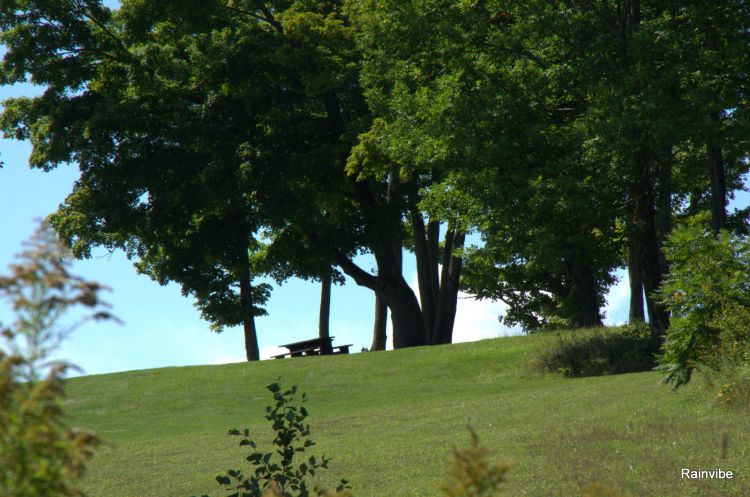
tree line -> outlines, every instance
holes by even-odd
[[[451,342],[458,290],[509,304],[503,321],[533,331],[550,325],[601,326],[604,297],[617,267],[627,267],[631,288],[630,321],[644,321],[644,300],[652,335],[662,337],[669,326],[669,315],[655,293],[669,271],[663,248],[667,236],[679,220],[706,212],[712,229],[748,233],[748,210],[727,213],[727,204],[748,170],[748,79],[750,75],[750,5],[743,1],[415,0],[125,0],[114,10],[95,0],[20,0],[0,6],[0,41],[7,49],[0,67],[0,85],[30,82],[43,88],[40,96],[6,99],[0,121],[4,135],[32,142],[31,166],[47,171],[74,161],[82,173],[66,200],[50,218],[55,230],[80,258],[98,246],[126,251],[139,271],[162,283],[177,281],[216,330],[243,324],[248,360],[259,359],[255,322],[271,292],[264,276],[280,283],[293,276],[321,282],[320,334],[326,335],[331,284],[343,283],[345,275],[374,292],[376,303],[374,348],[385,347],[385,316],[390,309],[394,348]],[[401,271],[404,249],[416,257],[418,292],[412,291]],[[354,260],[361,253],[373,254],[377,271],[369,272]],[[479,232],[483,245],[466,247],[466,234]]]

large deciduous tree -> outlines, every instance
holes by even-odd
[[[252,284],[254,276],[269,275],[280,281],[295,275],[321,282],[321,336],[325,336],[331,282],[343,282],[343,273],[375,292],[379,319],[373,349],[384,343],[385,304],[391,311],[394,347],[451,342],[459,284],[476,296],[505,300],[511,306],[505,320],[533,329],[554,321],[583,326],[600,325],[604,296],[617,266],[628,265],[631,288],[631,320],[643,320],[643,292],[653,335],[663,336],[669,319],[654,293],[669,270],[661,247],[676,218],[709,209],[713,227],[748,227],[739,215],[727,216],[726,204],[747,170],[750,6],[738,0],[711,7],[702,2],[540,2],[429,0],[306,0],[126,1],[114,13],[95,0],[25,1],[0,6],[1,41],[7,46],[0,83],[32,82],[46,88],[40,97],[7,100],[1,122],[4,133],[33,142],[32,166],[48,170],[68,161],[80,164],[81,180],[53,218],[56,228],[82,256],[96,245],[123,249],[136,258],[139,269],[161,282],[178,281],[217,327],[244,322],[249,344],[269,287]],[[414,252],[419,291],[411,289],[401,270],[404,248]],[[355,262],[356,254],[372,253],[377,271],[368,272]],[[485,245],[465,250],[466,234],[478,230]],[[258,356],[251,343],[247,357]]]
[[[581,134],[571,122],[581,111],[572,83],[556,73],[565,71],[561,63],[541,50],[544,40],[528,39],[531,26],[525,17],[524,7],[505,2],[471,3],[436,0],[425,2],[355,2],[355,20],[364,50],[363,79],[368,100],[377,120],[359,147],[369,146],[370,160],[360,160],[362,169],[389,162],[400,170],[401,185],[411,190],[407,201],[412,229],[411,246],[416,254],[423,316],[428,332],[441,337],[441,322],[451,320],[464,259],[460,258],[466,230],[478,228],[486,242],[483,248],[472,252],[463,286],[477,296],[506,300],[511,306],[510,323],[520,323],[530,330],[539,326],[539,314],[565,314],[572,324],[598,325],[604,292],[612,279],[608,273],[617,263],[617,243],[612,240],[614,223],[608,209],[606,182],[596,177],[597,169],[580,151]],[[446,227],[442,251],[446,258],[437,253],[440,225]]]
[[[225,311],[234,304],[246,306],[238,311],[248,321],[259,312],[252,297],[263,299],[267,293],[248,287],[254,267],[248,261],[264,235],[288,244],[296,254],[266,246],[262,252],[274,254],[268,265],[283,259],[298,274],[324,278],[333,264],[377,293],[391,308],[396,348],[427,343],[417,299],[401,273],[402,200],[394,201],[399,178],[393,174],[364,176],[345,172],[345,161],[355,137],[367,129],[368,113],[358,85],[358,63],[349,25],[344,22],[340,2],[128,2],[114,13],[96,1],[71,1],[54,3],[28,1],[2,9],[3,42],[9,47],[3,65],[4,84],[30,80],[47,88],[42,96],[8,101],[3,116],[3,130],[33,143],[32,166],[50,169],[70,160],[79,163],[81,179],[54,218],[57,228],[82,256],[94,245],[121,248],[140,259],[139,267],[161,281],[178,280],[186,293],[213,298],[210,309]],[[377,275],[368,274],[353,262],[357,251],[373,251],[378,265]],[[239,292],[219,291],[219,286],[231,280]]]
[[[95,2],[32,2],[2,8],[3,41],[8,47],[3,66],[3,84],[29,80],[46,88],[41,97],[7,100],[2,122],[5,132],[32,142],[31,165],[48,170],[70,160],[78,163],[82,174],[70,196],[53,217],[55,227],[83,257],[96,245],[123,249],[139,259],[138,268],[161,282],[175,280],[198,299],[199,307],[216,328],[243,322],[248,359],[259,358],[253,318],[262,312],[257,306],[267,298],[267,285],[251,286],[258,264],[251,264],[259,230],[303,205],[297,201],[309,178],[323,178],[335,155],[330,120],[323,113],[323,98],[314,102],[311,95],[326,79],[297,73],[294,58],[304,49],[293,36],[281,37],[273,14],[282,4],[269,8],[262,3],[126,2],[114,13]]]

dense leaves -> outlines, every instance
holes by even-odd
[[[244,324],[250,358],[257,358],[254,317],[262,314],[271,287],[255,280],[268,275],[280,283],[291,276],[341,283],[345,274],[372,291],[391,310],[395,347],[451,342],[459,286],[479,298],[502,300],[510,307],[503,321],[531,331],[554,325],[598,326],[615,269],[627,265],[631,288],[631,321],[644,320],[643,293],[653,338],[662,340],[669,325],[669,315],[655,293],[670,271],[663,248],[675,220],[710,211],[712,229],[747,232],[747,211],[728,213],[725,206],[747,171],[750,52],[747,48],[750,10],[746,2],[611,2],[414,0],[156,2],[127,0],[114,12],[94,0],[16,2],[0,10],[1,41],[8,49],[2,65],[2,84],[30,81],[44,87],[41,97],[6,100],[0,124],[7,135],[32,142],[31,165],[47,170],[72,160],[81,168],[81,180],[51,220],[78,256],[88,256],[94,246],[126,250],[142,272],[161,282],[178,281],[216,328]],[[414,252],[419,291],[411,289],[402,272],[402,249]],[[362,269],[353,258],[363,252],[375,256],[376,274]],[[482,238],[480,246],[464,247],[472,231]]]
[[[677,387],[688,382],[694,369],[702,364],[710,367],[719,354],[723,360],[732,359],[742,362],[747,361],[747,317],[750,310],[750,245],[747,240],[733,236],[724,230],[717,239],[713,233],[697,224],[676,230],[669,238],[667,257],[671,264],[671,271],[661,290],[660,294],[672,314],[672,325],[665,344],[661,367],[667,374],[666,380]]]

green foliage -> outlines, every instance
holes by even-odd
[[[647,325],[637,324],[609,330],[603,329],[585,330],[558,334],[555,341],[536,358],[536,367],[542,371],[559,372],[568,377],[594,376],[652,370],[656,365],[656,355],[659,345],[652,336]]]
[[[25,358],[0,352],[0,431],[3,435],[0,439],[0,485],[6,495],[17,497],[35,497],[82,496],[77,481],[83,475],[86,461],[90,458],[100,441],[93,432],[78,428],[71,428],[66,425],[62,405],[64,397],[64,381],[67,365],[53,366],[44,377],[33,382],[24,382],[22,378],[25,370],[34,365]],[[10,339],[16,338],[12,333],[5,336]]]
[[[737,344],[733,347],[721,348],[700,363],[700,369],[715,403],[721,405],[750,409],[750,348],[747,341]],[[743,334],[749,335],[747,330],[750,330],[750,312],[743,310]],[[749,336],[744,339],[750,340]]]
[[[660,369],[667,373],[665,380],[676,388],[689,382],[694,369],[703,364],[715,370],[720,370],[729,364],[743,365],[750,354],[748,323],[750,311],[750,241],[722,231],[718,236],[694,222],[688,226],[674,231],[670,236],[666,251],[667,259],[671,265],[671,272],[661,288],[660,295],[672,316],[672,324],[663,347],[663,354],[660,360]]]
[[[7,48],[0,69],[0,85],[28,80],[48,87],[41,95],[4,101],[0,127],[8,136],[31,141],[31,165],[49,171],[64,162],[77,162],[82,175],[60,208],[51,217],[54,227],[78,257],[89,257],[94,246],[123,250],[136,261],[137,269],[160,283],[178,282],[217,331],[260,315],[271,288],[266,284],[250,284],[259,275],[317,277],[329,270],[334,256],[323,243],[330,241],[344,255],[352,254],[357,233],[351,228],[343,164],[366,111],[359,96],[353,41],[335,2],[201,2],[123,1],[116,11],[103,6],[99,0],[65,0],[53,3],[30,0],[0,6],[0,42]]]
[[[77,481],[83,475],[87,461],[100,441],[92,431],[67,426],[62,406],[65,397],[64,380],[70,364],[47,361],[62,339],[82,322],[69,327],[60,327],[60,319],[69,309],[80,305],[92,309],[91,319],[107,319],[113,317],[100,308],[104,305],[97,295],[104,287],[94,282],[84,280],[69,273],[70,256],[46,226],[41,227],[11,269],[11,275],[0,277],[0,294],[11,303],[17,318],[11,327],[0,327],[7,346],[5,350],[0,347],[0,486],[3,495],[18,497],[44,497],[83,496]]]
[[[307,456],[306,450],[316,444],[310,438],[310,426],[305,421],[308,415],[307,409],[302,405],[306,400],[306,396],[303,392],[299,405],[294,401],[297,390],[296,385],[285,391],[278,382],[265,387],[273,394],[275,406],[267,406],[265,418],[270,422],[275,433],[272,443],[275,448],[273,452],[264,452],[258,449],[256,442],[250,438],[250,431],[246,428],[242,433],[237,429],[230,430],[229,435],[242,436],[239,445],[252,447],[253,451],[245,458],[254,469],[249,477],[240,470],[230,470],[225,474],[216,477],[217,482],[235,497],[259,497],[268,495],[282,497],[308,497],[312,491],[317,495],[322,495],[323,491],[316,483],[311,488],[309,480],[323,469],[327,469],[330,459],[324,456],[319,459],[312,455]],[[341,492],[348,488],[347,481],[342,479],[336,491]]]

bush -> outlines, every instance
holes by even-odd
[[[652,338],[649,328],[644,324],[635,324],[613,329],[582,330],[565,334],[558,334],[555,342],[540,354],[536,360],[536,368],[545,372],[558,372],[568,377],[594,376],[652,370],[657,365],[655,356],[660,344]]]
[[[330,459],[323,457],[317,458],[313,455],[307,456],[305,451],[316,443],[310,439],[310,426],[304,422],[309,412],[301,404],[306,401],[306,395],[302,393],[300,405],[296,405],[295,398],[298,388],[294,386],[284,392],[279,383],[273,383],[266,388],[273,394],[275,406],[267,406],[265,418],[270,422],[275,433],[272,443],[276,449],[272,452],[263,452],[257,449],[257,443],[251,439],[249,430],[245,429],[242,433],[237,429],[228,430],[231,436],[243,436],[238,445],[252,447],[252,453],[245,458],[254,468],[249,477],[240,470],[230,470],[225,474],[216,477],[217,482],[230,492],[229,497],[260,497],[264,496],[293,497],[308,497],[312,489],[316,495],[325,495],[324,491],[315,484],[311,486],[309,480],[323,469],[327,469]],[[334,494],[327,495],[344,495],[348,482],[342,479]]]
[[[749,386],[745,365],[750,357],[750,242],[724,231],[717,236],[710,231],[694,224],[675,231],[670,235],[665,252],[672,269],[661,288],[659,294],[672,316],[671,326],[667,333],[659,368],[667,374],[665,380],[676,388],[689,382],[693,371],[698,368],[705,371],[719,398],[738,400],[746,399]]]
[[[83,495],[76,484],[99,441],[94,433],[84,429],[67,427],[62,408],[65,372],[72,366],[64,363],[52,363],[46,360],[59,343],[76,326],[65,328],[58,326],[59,320],[69,308],[80,305],[95,309],[103,305],[96,294],[104,287],[68,274],[69,255],[44,225],[31,241],[29,249],[22,253],[17,264],[11,265],[12,275],[0,278],[0,295],[10,302],[16,314],[16,320],[11,327],[0,326],[6,347],[0,353],[0,485],[3,494],[18,497],[58,497]],[[97,311],[91,317],[98,319],[111,317],[107,312]]]

